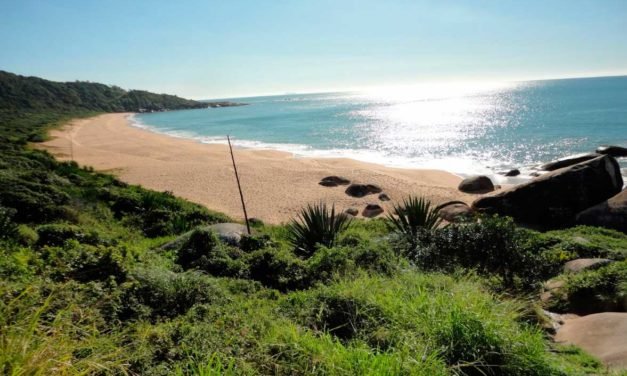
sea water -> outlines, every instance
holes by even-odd
[[[173,136],[191,138],[206,143],[224,143],[228,133],[236,146],[252,148],[281,150],[293,153],[297,157],[346,157],[396,167],[442,169],[464,176],[479,173],[488,174],[505,183],[496,173],[512,168],[521,169],[523,180],[538,164],[574,154],[592,152],[601,144],[627,146],[627,76],[501,83],[434,84],[375,89],[359,92],[345,92],[286,95],[228,99],[249,104],[242,106],[137,114],[134,118],[135,125]],[[627,173],[627,160],[621,159],[623,175]]]

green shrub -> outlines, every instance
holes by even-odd
[[[71,225],[63,223],[58,223],[56,224],[48,224],[40,226],[37,229],[38,240],[37,243],[38,246],[60,246],[64,245],[66,241],[71,239],[76,240],[82,243],[94,245],[102,243],[102,240],[96,231],[89,231],[87,232],[75,225]]]
[[[297,220],[293,220],[288,226],[291,243],[299,254],[307,257],[311,256],[319,245],[329,247],[333,247],[340,233],[344,231],[351,223],[351,218],[344,213],[336,214],[334,205],[329,209],[325,203],[319,203],[312,205],[307,205],[307,207],[301,210]]]
[[[26,225],[19,225],[17,231],[17,239],[19,244],[26,246],[32,246],[36,244],[39,238],[39,237],[36,231],[30,227]]]
[[[303,261],[286,251],[269,248],[265,248],[254,252],[247,256],[246,261],[249,266],[249,278],[259,282],[268,287],[274,288],[283,291],[298,289],[305,286],[306,268]]]
[[[13,217],[15,213],[15,210],[10,209],[0,206],[0,240],[6,239],[10,239],[15,238],[18,234],[18,230],[17,226],[13,221]]]
[[[231,247],[221,243],[214,232],[208,229],[204,229],[200,228],[195,230],[191,233],[189,238],[181,247],[178,252],[177,261],[184,269],[196,269],[205,271],[216,276],[228,276],[233,277],[242,276],[246,273],[247,266],[242,259],[243,252],[237,248]]]
[[[38,252],[43,260],[43,267],[55,280],[64,281],[70,279],[76,280],[81,282],[98,281],[105,281],[111,278],[119,283],[126,279],[127,271],[127,251],[122,247],[109,247],[100,245],[96,246],[78,243],[76,240],[69,240],[61,247],[54,247],[46,246]]]
[[[550,309],[554,311],[587,314],[608,311],[627,311],[627,261],[612,263],[595,270],[587,270],[574,274],[568,274],[561,277],[565,283],[564,288],[554,292],[552,299],[548,303]]]
[[[441,221],[436,208],[432,207],[430,201],[422,197],[417,197],[411,196],[403,200],[402,204],[393,204],[392,213],[388,215],[388,220],[389,226],[405,236],[413,247],[417,238],[419,230],[425,229],[429,230],[437,228]]]
[[[175,273],[170,271],[158,269],[137,269],[131,273],[132,282],[124,287],[124,292],[120,298],[121,302],[118,311],[118,317],[123,320],[148,316],[154,319],[161,317],[173,317],[183,314],[192,307],[197,304],[224,302],[225,294],[222,288],[211,278],[196,272]]]
[[[257,236],[255,235],[251,235],[243,234],[240,241],[239,248],[246,252],[252,252],[272,245],[272,242],[270,236],[266,234]]]
[[[511,218],[490,217],[486,216],[477,221],[454,224],[431,231],[423,231],[418,234],[415,249],[411,244],[405,247],[409,259],[419,266],[428,269],[435,269],[451,271],[458,267],[473,268],[486,275],[494,274],[500,277],[504,286],[530,288],[554,274],[559,270],[559,264],[548,262],[554,259],[545,254],[539,246],[539,240],[534,233],[517,228]]]

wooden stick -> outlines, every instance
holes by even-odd
[[[249,222],[243,195],[238,174],[238,171],[236,165],[232,148],[229,135],[227,135],[227,139],[230,151],[233,166],[238,187],[239,192],[245,218],[247,231],[249,236],[251,234]]]

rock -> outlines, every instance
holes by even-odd
[[[560,279],[553,279],[546,282],[543,287],[544,292],[541,294],[540,299],[542,303],[547,303],[555,297],[553,296],[561,296],[563,288],[566,284],[564,280]]]
[[[529,174],[529,175],[533,177],[537,177],[541,176],[541,173],[539,172],[533,172]]]
[[[598,226],[614,229],[622,232],[627,233],[627,189],[626,189],[607,200],[584,210],[576,215],[576,222],[579,224]]]
[[[379,215],[384,212],[384,210],[380,205],[376,204],[368,204],[364,209],[362,212],[362,215],[367,218],[370,218],[375,217]]]
[[[216,224],[207,226],[207,228],[213,231],[217,234],[219,239],[223,242],[233,246],[239,246],[242,235],[247,234],[247,230],[246,226],[236,223],[220,223]]]
[[[583,162],[572,166],[547,173],[528,182],[479,198],[473,202],[472,207],[475,211],[513,217],[517,222],[543,228],[558,228],[567,226],[574,223],[577,213],[613,196],[622,189],[623,182],[618,163],[610,156],[601,156],[592,160]]]
[[[359,212],[357,208],[351,207],[352,208],[347,208],[345,211],[345,213],[353,216],[357,216]]]
[[[383,190],[381,188],[375,185],[369,184],[350,184],[345,191],[346,194],[353,197],[363,197],[369,194],[379,193]]]
[[[584,154],[579,154],[570,156],[563,158],[541,165],[539,169],[546,171],[553,171],[562,168],[570,166],[589,160],[599,157],[602,154],[592,153],[588,153]]]
[[[609,155],[613,157],[627,157],[627,149],[626,147],[614,146],[607,146],[603,145],[596,149],[596,153],[601,154]]]
[[[379,200],[384,201],[390,201],[390,197],[386,194],[384,193],[382,193],[378,196]]]
[[[199,227],[209,229],[215,232],[220,240],[228,244],[235,246],[239,246],[239,243],[243,234],[247,234],[246,226],[236,223],[221,223],[212,225]],[[173,240],[163,245],[158,249],[168,251],[177,250],[187,241],[194,230],[191,230],[179,236]]]
[[[348,185],[350,182],[350,180],[337,176],[327,176],[320,181],[319,184],[320,185],[327,187],[334,187],[340,185]]]
[[[607,366],[614,369],[623,369],[627,368],[627,313],[607,312],[589,315],[571,320],[565,320],[564,324],[559,328],[555,337],[556,342],[569,345],[576,345],[597,358]]]
[[[463,192],[470,193],[485,193],[490,192],[494,190],[494,186],[492,182],[488,176],[480,175],[476,176],[469,177],[465,179],[459,184],[458,189]]]
[[[517,169],[512,169],[508,171],[503,171],[498,173],[501,175],[503,175],[508,177],[512,177],[520,175],[520,171]]]
[[[564,264],[564,272],[578,273],[584,270],[589,270],[596,269],[609,263],[613,261],[609,259],[597,258],[583,258],[569,261]]]
[[[455,222],[463,217],[468,216],[472,214],[472,210],[466,203],[459,201],[452,201],[439,205],[437,208],[439,217],[449,222]]]

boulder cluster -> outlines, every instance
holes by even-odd
[[[543,172],[530,181],[496,192],[492,181],[486,176],[474,176],[463,180],[459,186],[459,190],[468,193],[489,193],[473,201],[471,208],[475,212],[510,216],[521,224],[540,229],[548,229],[561,228],[579,224],[599,226],[627,232],[627,190],[623,190],[623,181],[619,165],[615,158],[627,156],[627,149],[616,146],[607,146],[597,149],[597,153],[583,154],[561,159],[541,165],[539,169]],[[505,176],[514,176],[515,172],[508,171]]]
[[[319,185],[326,187],[348,186],[345,190],[345,194],[351,197],[360,198],[377,193],[379,201],[389,201],[390,197],[385,193],[384,194],[382,188],[374,184],[351,183],[350,180],[343,177],[335,176],[327,176],[320,180]],[[368,203],[361,212],[361,216],[368,218],[376,217],[384,212],[383,207],[376,203]],[[360,213],[359,209],[352,207],[345,210],[345,213],[352,216],[356,216]]]

